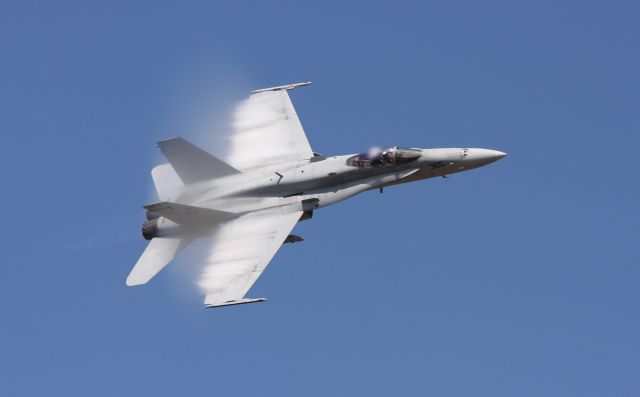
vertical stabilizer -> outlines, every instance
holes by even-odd
[[[171,164],[166,163],[154,167],[151,172],[152,178],[160,201],[167,202],[175,202],[184,189],[184,186]]]
[[[175,138],[157,142],[158,146],[173,168],[181,180],[185,185],[222,177],[239,173],[239,171],[228,164],[182,138]]]

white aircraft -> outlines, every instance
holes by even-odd
[[[177,254],[196,238],[209,238],[210,254],[203,261],[203,268],[198,283],[205,295],[205,307],[216,307],[264,301],[264,297],[253,299],[244,297],[283,243],[298,242],[304,239],[290,233],[298,222],[312,218],[315,210],[341,201],[365,191],[418,180],[442,176],[483,166],[505,157],[505,153],[493,150],[472,148],[445,148],[429,149],[394,147],[371,149],[363,153],[325,157],[312,151],[288,94],[288,90],[311,84],[307,82],[254,91],[235,111],[228,158],[224,162],[181,138],[168,139],[157,143],[169,163],[156,166],[151,173],[161,202],[144,206],[147,220],[142,227],[142,235],[150,242],[127,278],[126,284],[130,286],[145,284],[174,259]]]

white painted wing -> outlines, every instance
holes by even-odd
[[[233,131],[230,137],[230,147],[226,160],[236,168],[242,171],[274,164],[294,161],[307,160],[312,157],[313,153],[298,117],[288,94],[287,87],[277,87],[272,90],[254,92],[248,99],[241,102],[236,108],[233,115]]]
[[[210,253],[206,261],[199,283],[200,287],[206,295],[205,304],[209,307],[220,306],[237,303],[243,303],[247,301],[242,299],[267,266],[301,216],[303,211],[289,212],[280,207],[273,209],[250,213],[222,224],[211,240]]]

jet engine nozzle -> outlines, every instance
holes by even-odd
[[[142,228],[142,234],[145,240],[150,240],[157,236],[158,232],[157,218],[149,220],[148,220],[143,223]]]
[[[150,240],[156,237],[163,237],[174,236],[182,232],[182,226],[163,217],[157,217],[159,218],[154,218],[143,223],[142,228],[142,234],[145,240]]]

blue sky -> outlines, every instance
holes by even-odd
[[[637,156],[640,100],[639,6],[634,1],[340,2],[49,2],[5,1],[0,4],[0,91],[3,185],[3,257],[0,273],[0,394],[9,396],[268,395],[604,396],[639,395],[640,275]],[[307,241],[283,247],[250,294],[269,297],[268,303],[208,311],[176,263],[143,288],[127,288],[123,281],[145,245],[138,230],[144,218],[140,205],[153,200],[149,171],[160,160],[154,141],[182,135],[214,152],[229,104],[251,89],[308,80],[315,84],[291,94],[314,150],[328,155],[356,152],[378,144],[430,147],[487,147],[509,152],[509,157],[488,167],[449,177],[368,193],[322,211],[296,229]]]

